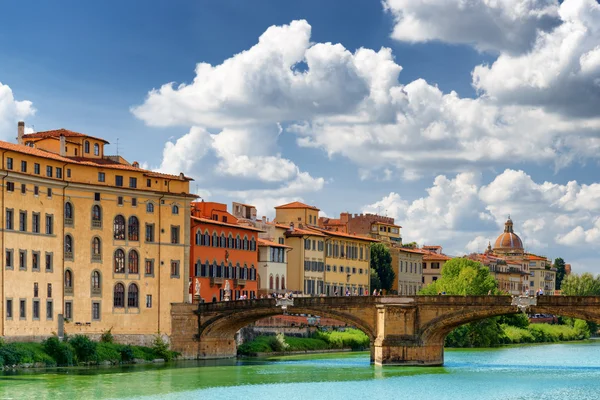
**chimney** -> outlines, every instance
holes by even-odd
[[[262,216],[262,222],[265,223],[266,223],[267,219],[266,220],[266,216]]]
[[[62,133],[60,136],[60,156],[65,156],[66,154],[66,142],[65,137]]]
[[[17,143],[21,145],[23,145],[23,138],[25,130],[25,125],[24,121],[19,121],[18,124],[18,132]]]
[[[136,161],[135,160],[132,164],[133,167],[138,168],[139,168],[139,163]]]

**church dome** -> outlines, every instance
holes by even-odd
[[[509,217],[505,224],[505,228],[503,233],[499,235],[495,242],[494,250],[507,251],[523,251],[523,245],[522,241],[518,235],[514,233],[513,228],[513,223],[509,215]]]

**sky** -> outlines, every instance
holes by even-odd
[[[194,177],[190,189],[207,201],[250,203],[257,206],[259,216],[274,217],[274,206],[297,200],[319,207],[323,216],[336,217],[341,212],[370,212],[395,217],[405,242],[442,246],[446,254],[461,255],[481,251],[501,233],[509,214],[528,251],[571,263],[575,272],[600,273],[600,7],[597,0],[313,0],[282,2],[277,0],[159,1],[45,2],[25,0],[0,4],[0,140],[15,141],[17,121],[24,120],[29,131],[64,128],[108,139],[107,153],[120,155],[147,168]]]

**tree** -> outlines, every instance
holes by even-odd
[[[594,278],[592,274],[588,273],[584,273],[580,275],[572,274],[564,278],[561,284],[562,295],[581,296],[587,296],[600,295],[600,277]]]
[[[424,287],[419,294],[428,295],[435,295],[444,292],[450,295],[486,295],[491,291],[492,294],[501,294],[497,288],[497,282],[490,274],[489,269],[480,263],[466,258],[454,258],[445,263],[439,279]]]
[[[554,261],[554,267],[555,267],[557,271],[556,272],[555,289],[557,290],[561,290],[561,285],[566,273],[565,264],[564,260],[561,258],[556,258]]]
[[[371,258],[370,265],[371,271],[375,271],[380,284],[378,288],[385,290],[386,292],[390,291],[394,282],[395,276],[392,266],[392,258],[389,250],[383,243],[373,243],[370,248]],[[373,277],[371,281],[373,282]]]
[[[370,288],[379,290],[381,287],[381,282],[377,273],[375,270],[376,269],[371,269],[370,278]]]
[[[418,248],[418,244],[417,243],[413,241],[414,242],[407,243],[402,245],[403,248],[412,248],[410,249]]]

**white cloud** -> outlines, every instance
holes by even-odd
[[[395,24],[391,38],[409,42],[425,42],[434,40],[452,43],[473,45],[480,50],[519,52],[526,51],[535,40],[538,30],[547,30],[558,23],[558,0],[383,0],[384,8],[394,16]]]
[[[12,90],[8,85],[2,84],[0,81],[0,139],[10,141],[14,141],[17,135],[17,122],[35,114],[35,110],[33,107],[32,102],[25,100],[21,101],[15,100]]]

